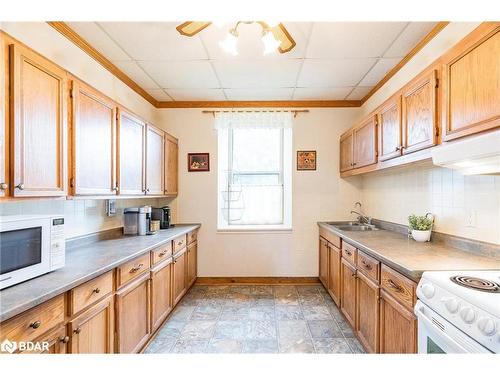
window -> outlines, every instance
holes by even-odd
[[[278,116],[270,113],[233,113],[224,120],[216,119],[216,126],[218,133],[218,229],[225,230],[252,230],[291,229],[291,196],[292,140],[291,117],[288,113],[282,113]],[[273,118],[270,122],[269,116]]]

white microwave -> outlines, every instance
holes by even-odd
[[[64,217],[49,215],[18,215],[14,216],[0,216],[0,290],[63,267],[65,263],[65,248]]]

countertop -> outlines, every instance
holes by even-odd
[[[466,251],[448,246],[438,242],[429,242],[421,243],[408,238],[408,236],[397,232],[383,229],[372,231],[342,231],[324,222],[318,222],[319,226],[328,230],[337,235],[350,244],[388,265],[415,281],[419,280],[423,272],[427,271],[448,270],[500,270],[500,259],[479,255]]]
[[[27,281],[0,291],[0,322],[8,319],[71,289],[108,271],[134,258],[155,248],[179,235],[185,234],[201,226],[198,224],[177,224],[174,228],[161,230],[158,234],[149,236],[120,236],[119,238],[99,241],[73,248],[66,252],[66,262],[63,268]]]

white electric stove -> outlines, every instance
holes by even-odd
[[[500,353],[500,270],[496,271],[438,271],[424,272],[417,288],[418,301],[415,307],[415,312],[418,319],[418,353]]]

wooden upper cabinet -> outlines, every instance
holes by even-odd
[[[146,123],[127,111],[120,108],[118,114],[118,183],[120,195],[144,195],[146,191],[145,184],[145,151]]]
[[[347,171],[353,169],[353,131],[351,130],[342,135],[340,139],[340,172]]]
[[[402,93],[402,118],[403,140],[403,154],[406,154],[433,146],[437,144],[438,127],[437,114],[437,71],[433,69],[430,73],[426,74],[405,88]]]
[[[444,97],[442,115],[442,121],[444,130],[443,139],[449,140],[486,130],[495,128],[500,126],[500,27],[498,22],[494,23],[486,23],[480,26],[447,54],[442,68]]]
[[[146,194],[151,195],[164,195],[164,151],[165,133],[161,130],[153,126],[148,124],[146,134]]]
[[[382,161],[390,159],[401,155],[402,148],[401,119],[401,97],[399,94],[387,102],[378,112],[378,142],[379,160]]]
[[[67,121],[66,104],[67,76],[65,71],[27,48],[17,44],[12,44],[9,48],[10,52],[11,98],[10,107],[12,122],[13,169],[12,173],[13,195],[26,197],[41,196],[65,196],[67,191],[66,171],[67,165]]]
[[[367,120],[353,130],[353,135],[354,139],[353,144],[353,167],[358,168],[377,163],[377,136],[376,131],[377,127],[376,116],[370,116]]]
[[[71,181],[73,193],[77,195],[113,195],[117,194],[116,171],[116,104],[97,91],[85,84],[73,79],[72,86],[72,168],[73,177]]]
[[[164,171],[165,179],[165,195],[177,195],[178,191],[178,140],[170,135],[165,133],[165,173]]]

